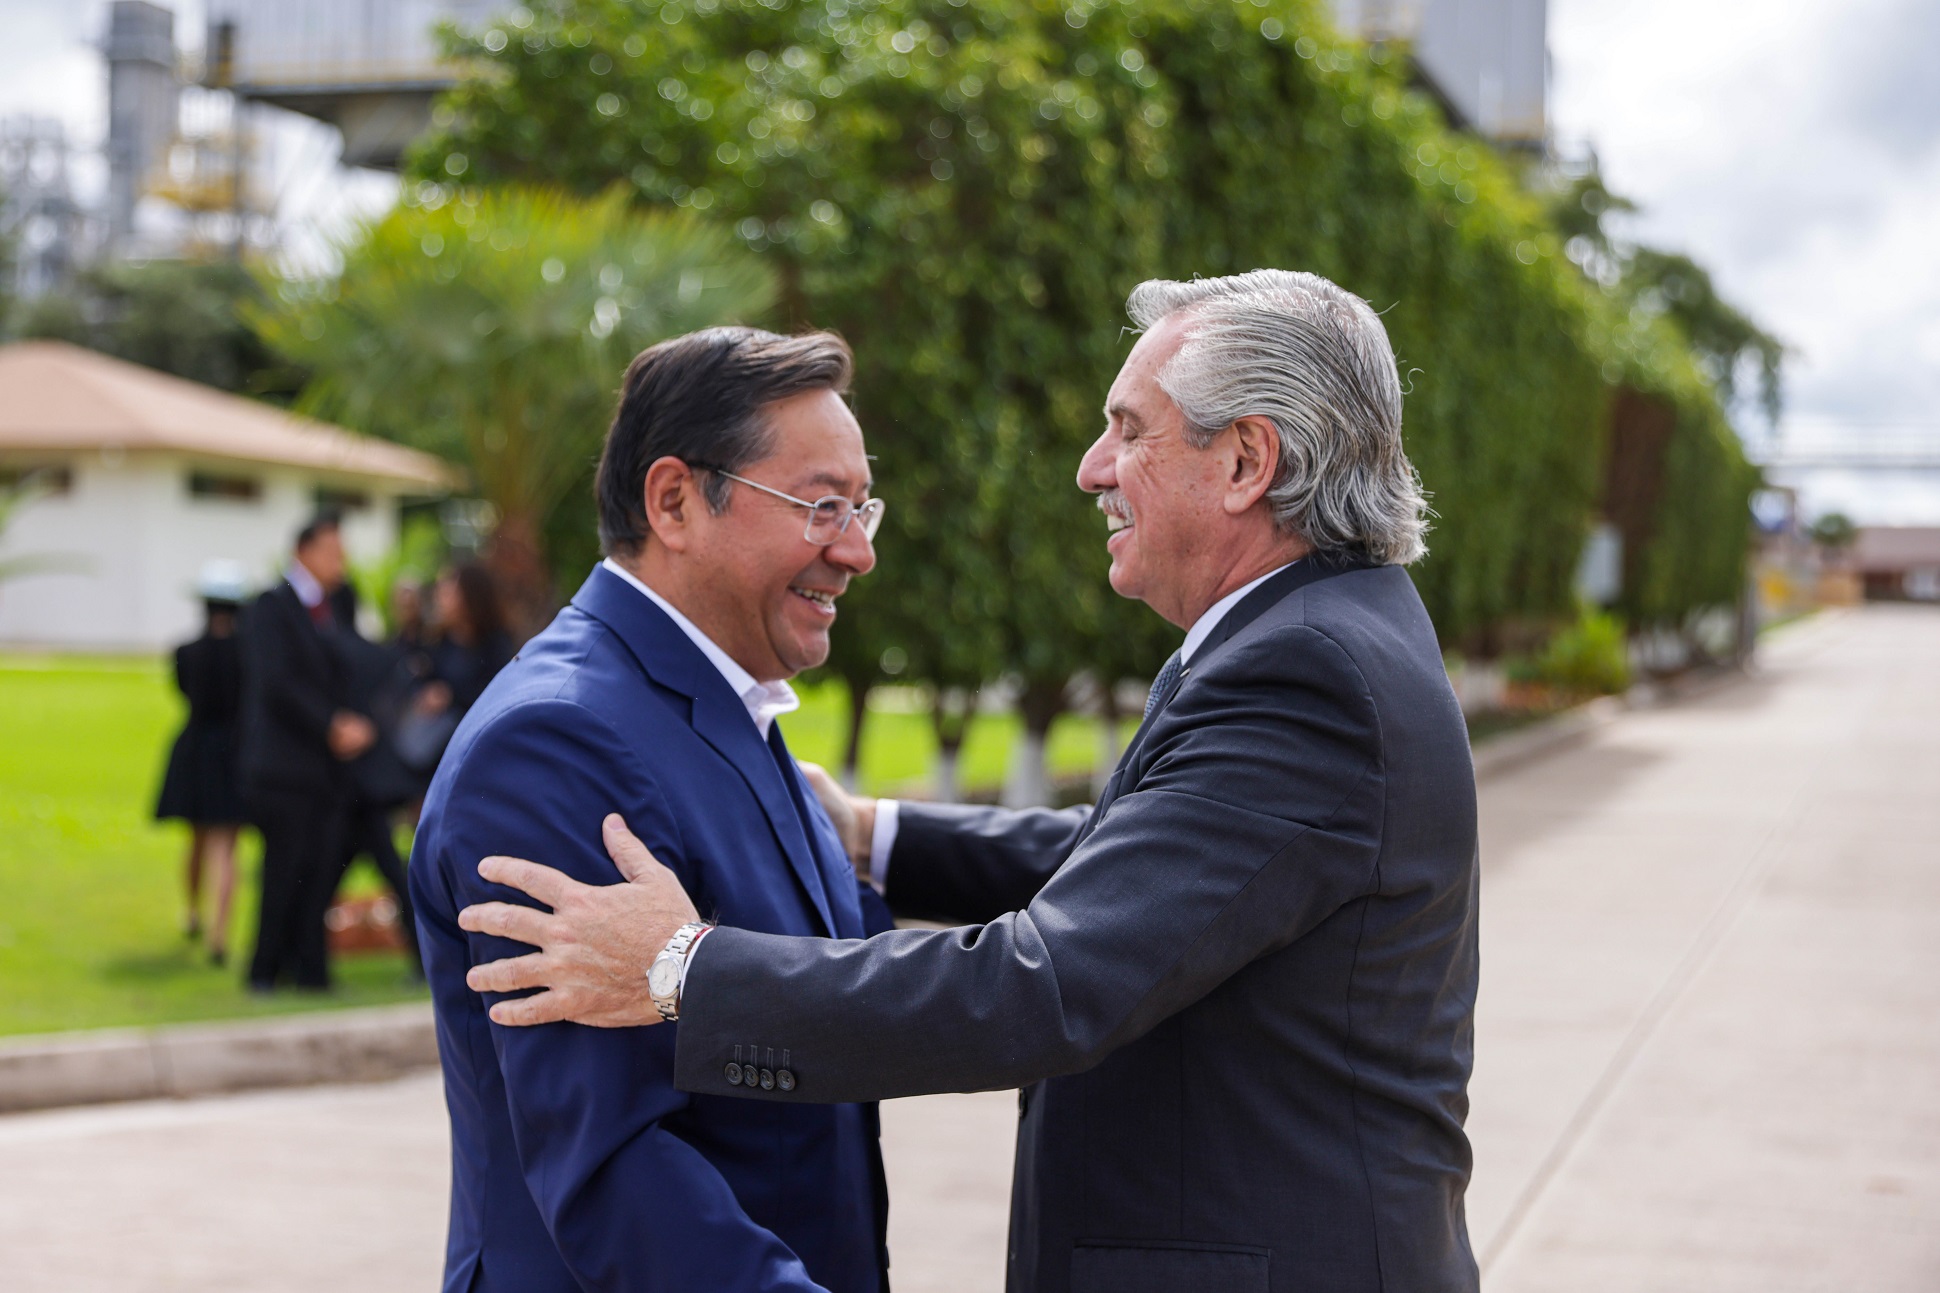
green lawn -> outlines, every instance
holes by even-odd
[[[376,952],[337,958],[337,992],[322,998],[283,993],[263,1000],[242,991],[240,961],[251,944],[260,843],[246,832],[230,968],[217,971],[181,934],[181,860],[186,828],[153,822],[150,813],[167,747],[180,721],[181,707],[163,662],[153,659],[0,656],[0,958],[0,1035],[244,1016],[413,999],[423,993],[406,985],[400,956]],[[861,775],[866,790],[902,791],[920,788],[935,754],[928,719],[918,712],[873,712],[865,734]],[[793,749],[802,757],[831,763],[838,755],[843,711],[839,689],[809,688],[802,712],[783,721]],[[987,788],[1000,782],[1018,724],[1011,718],[987,717],[975,723],[963,755],[964,785]],[[1096,724],[1071,717],[1053,729],[1050,753],[1053,772],[1068,775],[1089,769],[1096,751]],[[361,865],[349,883],[353,891],[375,887],[375,875]]]

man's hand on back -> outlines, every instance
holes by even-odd
[[[495,1003],[489,1014],[501,1025],[527,1025],[566,1020],[599,1027],[645,1026],[662,1022],[649,993],[646,975],[652,962],[680,927],[699,918],[691,901],[674,874],[658,862],[618,814],[608,814],[603,823],[604,844],[627,882],[613,885],[587,885],[537,862],[497,856],[481,860],[478,869],[483,878],[521,891],[552,908],[548,912],[510,903],[487,903],[463,908],[457,920],[464,929],[530,944],[539,950],[527,955],[478,965],[469,971],[466,983],[476,991],[500,993],[533,988],[545,989],[532,996]]]
[[[822,766],[798,760],[804,775],[834,824],[859,878],[869,881],[869,863],[878,800],[849,794]]]

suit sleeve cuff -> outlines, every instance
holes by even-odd
[[[877,801],[869,853],[868,868],[871,884],[879,893],[885,893],[890,859],[899,828],[899,800],[884,798]]]
[[[698,933],[688,948],[686,954],[681,960],[679,983],[677,989],[677,996],[684,1002],[687,976],[699,948],[713,930],[714,926],[709,926]]]

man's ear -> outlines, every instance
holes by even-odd
[[[1277,477],[1280,454],[1279,432],[1270,419],[1262,416],[1250,415],[1236,420],[1227,431],[1233,438],[1233,465],[1223,500],[1224,510],[1230,515],[1239,515],[1249,510],[1265,496]]]
[[[643,504],[647,521],[657,541],[673,552],[685,552],[691,542],[693,522],[697,509],[705,508],[698,475],[687,463],[674,456],[663,456],[650,465],[644,479]]]

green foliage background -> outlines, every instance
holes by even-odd
[[[556,607],[542,559],[564,499],[585,499],[622,374],[636,352],[672,335],[767,314],[775,294],[774,273],[727,233],[683,211],[642,212],[618,190],[583,200],[557,190],[507,188],[400,206],[357,232],[346,245],[341,273],[329,278],[273,280],[267,301],[247,314],[268,342],[315,373],[298,402],[300,410],[398,439],[462,464],[499,517],[490,557],[516,604],[531,608],[524,622],[536,629]],[[582,534],[593,530],[582,504],[571,509]]]
[[[1564,258],[1546,211],[1488,146],[1449,131],[1431,103],[1407,86],[1400,54],[1341,41],[1307,0],[1145,0],[1113,4],[917,0],[553,0],[453,42],[478,73],[447,98],[413,168],[429,200],[443,187],[541,180],[592,193],[623,180],[641,203],[707,212],[781,267],[784,324],[839,327],[859,353],[857,404],[889,503],[880,571],[858,586],[839,670],[862,682],[885,646],[904,651],[912,677],[972,681],[1010,670],[1029,683],[1055,683],[1088,666],[1111,676],[1149,672],[1177,637],[1105,589],[1102,527],[1071,479],[1127,345],[1122,299],[1143,278],[1225,274],[1267,265],[1314,270],[1381,308],[1408,381],[1407,442],[1440,515],[1416,578],[1445,642],[1486,644],[1509,627],[1572,615],[1570,577],[1601,492],[1610,392],[1624,382],[1670,401],[1679,412],[1653,540],[1623,607],[1635,619],[1668,619],[1737,594],[1750,474],[1674,320],[1622,309]]]

